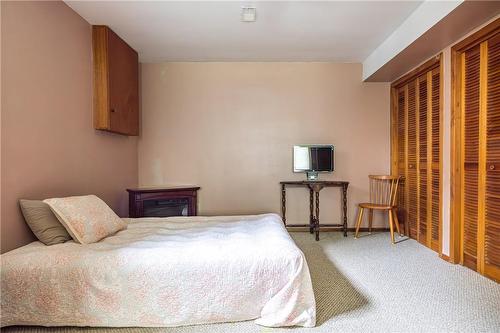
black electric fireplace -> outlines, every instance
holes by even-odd
[[[173,198],[171,199],[149,199],[143,201],[143,217],[157,217],[180,216],[188,216],[189,202],[189,198]]]
[[[160,188],[146,188],[126,189],[129,193],[129,217],[137,218],[142,217],[158,217],[181,216],[193,216],[197,214],[197,191],[201,188],[197,187],[164,187]]]

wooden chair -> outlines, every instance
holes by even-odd
[[[369,175],[370,187],[370,203],[360,203],[358,214],[355,234],[355,238],[358,238],[359,229],[362,221],[364,209],[368,209],[369,217],[369,231],[371,234],[372,228],[373,212],[374,210],[387,211],[389,219],[389,224],[391,236],[391,241],[394,245],[394,224],[399,234],[401,235],[397,215],[397,208],[396,203],[398,186],[400,181],[400,176],[375,175]]]

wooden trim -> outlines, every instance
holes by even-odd
[[[416,158],[415,162],[416,182],[416,207],[417,205],[416,214],[417,241],[421,242],[420,227],[420,79],[418,76],[415,81],[415,138],[415,152]],[[426,221],[426,233],[427,229],[428,221]],[[427,148],[428,150],[428,143]]]
[[[485,209],[486,177],[487,125],[487,100],[488,82],[487,78],[488,74],[488,42],[486,40],[480,44],[480,82],[479,86],[480,90],[479,107],[479,156],[478,173],[479,177],[478,184],[478,219],[477,242],[477,271],[484,275],[485,271]]]
[[[321,231],[330,232],[343,232],[343,231],[340,227],[330,226],[326,225],[321,227]],[[301,232],[305,231],[309,232],[309,226],[305,227],[291,227],[289,230],[287,225],[287,230],[290,232]],[[385,227],[373,227],[372,229],[372,233],[379,232],[389,232],[390,230],[389,228]],[[358,232],[369,232],[369,228],[367,227],[360,227]],[[349,232],[355,232],[357,228],[353,227],[348,227],[347,230]]]
[[[461,247],[461,223],[462,191],[461,193],[462,183],[462,174],[461,170],[462,156],[462,146],[461,142],[462,130],[462,119],[461,106],[463,102],[461,92],[463,88],[462,80],[463,70],[463,56],[453,49],[451,51],[451,98],[450,102],[451,110],[450,145],[450,167],[451,171],[450,178],[450,185],[451,189],[450,198],[450,261],[454,263],[462,262]]]
[[[391,84],[391,88],[398,88],[402,86],[410,81],[415,80],[419,76],[426,72],[431,70],[439,66],[442,57],[442,53],[440,53],[416,68],[406,74]]]
[[[450,257],[441,253],[440,252],[439,257],[445,261],[452,263],[453,263]]]
[[[443,122],[444,122],[443,106],[444,100],[444,58],[442,55],[440,58],[439,73],[440,77],[439,82],[440,82],[439,101],[439,129],[440,133],[439,138],[439,151],[440,155],[439,162],[439,210],[438,243],[438,253],[442,256],[443,230],[443,187],[444,183],[443,178],[443,165],[444,149],[443,151],[444,126]]]
[[[500,28],[500,18],[499,18],[489,24],[478,31],[467,37],[461,41],[452,46],[452,52],[458,52],[460,53],[477,45],[488,39],[497,33]]]
[[[398,95],[396,89],[390,89],[390,104],[391,116],[390,123],[391,129],[390,133],[391,137],[390,136],[391,144],[391,175],[398,175],[398,159],[397,148],[399,144],[397,130],[398,132]]]
[[[404,162],[405,168],[405,199],[404,197],[405,205],[405,224],[407,228],[407,236],[409,237],[411,233],[410,230],[409,212],[408,208],[409,198],[409,192],[408,169],[408,103],[408,95],[409,97],[408,89],[408,85],[406,85],[404,90],[405,102],[405,108],[404,112],[405,116],[405,149],[404,156],[405,164]]]
[[[499,268],[496,266],[490,265],[486,265],[484,268],[484,275],[489,278],[497,282],[498,283],[500,283],[500,268]]]

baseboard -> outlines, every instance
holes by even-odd
[[[341,228],[337,227],[321,227],[320,230],[322,232],[340,232],[344,231]],[[293,229],[291,228],[287,228],[287,230],[293,232],[295,231],[300,232],[305,231],[309,231],[309,227],[294,227]],[[380,227],[373,227],[371,232],[388,232],[390,228]],[[369,228],[365,227],[362,227],[358,230],[361,232],[369,232]],[[347,230],[349,232],[355,232],[355,228],[353,227],[348,227]]]
[[[450,257],[446,255],[442,254],[439,254],[439,257],[445,261],[446,261],[451,263],[452,262]]]
[[[373,227],[372,230],[372,232],[386,232],[390,231],[390,229],[386,227]],[[369,232],[369,228],[367,227],[360,227],[359,231],[362,232]],[[348,231],[351,232],[355,232],[356,229],[353,227],[348,227]]]

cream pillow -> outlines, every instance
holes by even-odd
[[[88,244],[96,242],[106,237],[126,228],[126,223],[122,221],[104,201],[94,195],[88,195],[86,196],[77,196],[62,198],[53,198],[44,200],[49,206],[59,220],[74,240],[82,244]]]

